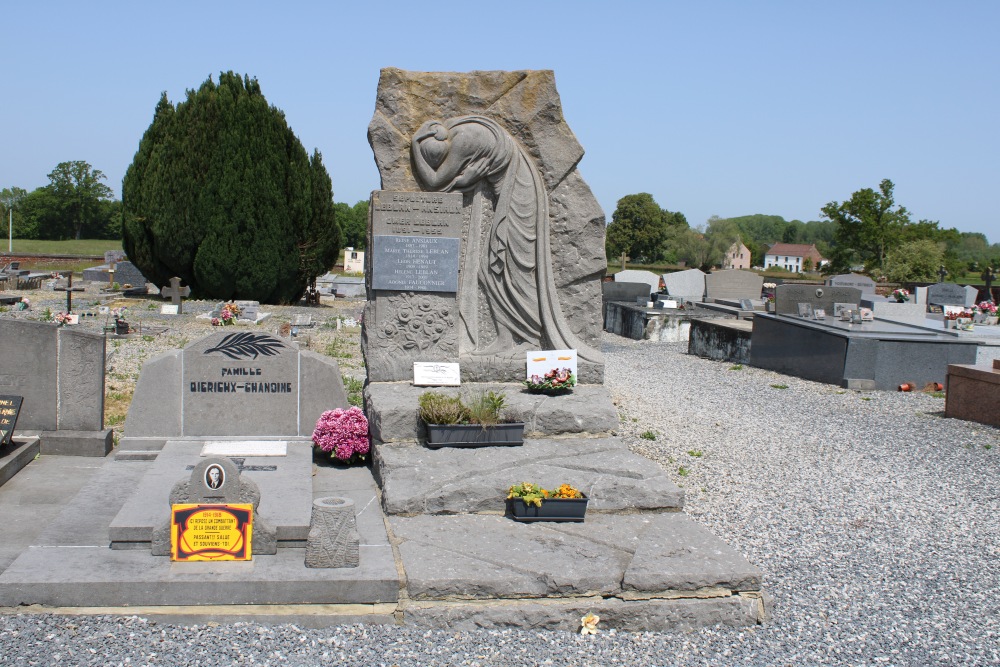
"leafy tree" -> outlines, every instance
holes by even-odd
[[[352,207],[345,203],[335,203],[334,207],[337,221],[341,228],[344,236],[343,241],[344,247],[348,246],[362,250],[366,248],[366,242],[368,211],[369,201],[363,200],[358,202]]]
[[[607,228],[606,251],[609,257],[614,258],[625,252],[634,262],[647,263],[661,259],[667,252],[666,244],[672,237],[676,237],[678,231],[689,227],[686,218],[680,213],[673,213],[659,207],[651,195],[646,192],[625,196],[619,200],[611,222]]]
[[[937,273],[944,260],[946,243],[923,238],[906,242],[892,248],[887,254],[885,262],[885,275],[888,280],[896,282],[915,281],[936,281],[938,277]]]
[[[123,246],[130,258],[151,282],[160,286],[177,275],[200,297],[255,300],[267,303],[290,303],[299,299],[311,279],[332,267],[340,248],[341,230],[336,223],[330,178],[317,151],[310,157],[278,109],[267,104],[257,80],[230,72],[220,74],[218,85],[210,78],[196,90],[188,90],[186,100],[174,106],[163,93],[123,182]]]
[[[85,161],[60,162],[48,176],[50,182],[47,187],[61,210],[62,225],[66,228],[65,237],[82,238],[85,228],[94,226],[100,214],[102,202],[113,199],[113,190],[102,182],[106,177],[100,170],[94,169]]]
[[[909,213],[902,206],[896,207],[893,195],[894,184],[888,178],[880,182],[878,193],[869,187],[855,192],[850,199],[842,203],[832,201],[821,209],[824,216],[837,224],[834,249],[832,253],[830,270],[837,271],[848,270],[856,257],[863,262],[867,270],[880,275],[884,275],[885,258],[889,250],[901,242],[902,228],[909,223]]]

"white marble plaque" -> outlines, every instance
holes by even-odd
[[[531,351],[526,352],[526,379],[530,379],[534,375],[544,376],[548,371],[559,369],[568,368],[575,377],[577,373],[577,351],[573,349],[563,350]]]
[[[205,457],[213,456],[228,457],[252,457],[287,456],[287,441],[248,441],[209,441],[204,444],[200,456]]]
[[[161,314],[168,315],[178,315],[179,306],[176,304],[165,304],[161,306]]]
[[[416,386],[460,386],[460,363],[420,362],[413,362],[414,379],[412,383]]]

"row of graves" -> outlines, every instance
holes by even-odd
[[[720,318],[744,321],[746,330],[755,313],[764,311],[768,303],[762,298],[763,278],[754,272],[742,270],[728,270],[705,273],[697,268],[659,275],[645,270],[622,270],[603,283],[603,318],[606,331],[638,340],[646,339],[661,342],[689,341],[692,320],[698,318]]]
[[[584,153],[563,118],[552,71],[423,73],[384,69],[369,134],[384,188],[371,197],[362,344],[367,372],[363,411],[348,408],[336,361],[300,349],[293,339],[225,329],[145,362],[119,447],[93,470],[64,479],[67,457],[42,456],[0,489],[0,518],[9,539],[0,555],[0,606],[39,605],[178,617],[268,620],[325,626],[358,620],[442,628],[521,627],[578,630],[580,625],[635,630],[758,624],[768,616],[758,568],[684,513],[684,495],[658,465],[633,453],[616,435],[619,420],[604,379],[599,298],[605,265],[602,211],[575,167]],[[95,337],[89,360],[64,379],[63,369],[37,365],[17,370],[22,415],[60,404],[57,393],[90,381],[94,420],[103,382],[102,337]],[[2,521],[22,478],[64,497],[57,507],[14,529]],[[34,355],[27,330],[5,356]],[[50,387],[46,396],[27,396],[31,383]],[[20,449],[32,437],[14,430],[13,445]],[[369,465],[346,465],[362,455]]]
[[[985,403],[1000,401],[1000,374],[994,366],[1000,355],[1000,335],[992,293],[993,273],[984,273],[985,289],[942,282],[917,289],[915,295],[899,289],[890,297],[876,295],[876,283],[864,275],[850,274],[833,277],[824,284],[784,284],[775,286],[771,295],[766,288],[763,297],[774,303],[763,312],[757,312],[749,324],[731,319],[696,318],[691,325],[688,352],[701,356],[760,367],[803,378],[860,390],[908,390],[923,388],[946,389],[946,415],[988,423],[996,423],[996,410],[983,410]]]

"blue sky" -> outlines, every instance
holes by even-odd
[[[619,197],[638,192],[651,192],[662,208],[683,212],[694,226],[714,215],[777,214],[789,219],[818,220],[822,205],[890,177],[896,185],[896,199],[918,219],[940,220],[942,226],[985,233],[991,242],[1000,242],[1000,216],[995,198],[1000,174],[1000,2],[628,2],[533,2],[459,3],[203,2],[9,2],[4,9],[0,45],[0,187],[37,188],[60,161],[84,160],[103,171],[116,195],[162,90],[175,103],[210,76],[227,69],[257,77],[269,102],[281,109],[308,151],[318,147],[330,172],[337,201],[356,202],[380,185],[366,136],[381,67],[431,71],[554,69],[566,117],[587,153],[579,167],[610,219]]]

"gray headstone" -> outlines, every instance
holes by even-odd
[[[859,288],[795,284],[782,284],[775,287],[775,314],[799,315],[799,304],[808,304],[813,311],[818,308],[825,310],[827,316],[834,316],[836,312],[835,304],[842,303],[850,303],[856,308],[860,302],[862,293]]]
[[[660,278],[653,272],[641,270],[624,270],[614,274],[614,282],[641,283],[646,283],[649,287],[649,294],[655,293],[659,291],[659,286]]]
[[[737,300],[745,298],[754,299],[760,299],[763,282],[763,278],[754,272],[742,270],[724,270],[711,273],[705,276],[706,290],[706,300],[710,302],[716,299]]]
[[[627,302],[635,305],[641,297],[643,303],[648,302],[651,293],[648,291],[649,285],[645,283],[611,282],[604,282],[602,285],[602,297],[604,301]]]
[[[966,291],[964,287],[953,283],[938,283],[927,287],[927,305],[945,305],[966,306]]]
[[[705,294],[706,274],[698,269],[691,269],[667,274],[663,274],[662,278],[667,292],[671,297],[681,300],[697,302],[703,301]],[[760,294],[754,296],[748,298],[759,298]]]
[[[363,338],[369,382],[411,380],[413,361],[460,361],[464,379],[487,381],[523,381],[525,349],[577,349],[580,383],[603,381],[603,358],[599,352],[602,324],[600,281],[606,270],[604,214],[576,168],[583,151],[565,121],[551,71],[425,73],[383,68],[369,134],[384,191],[415,194],[462,190],[461,262],[456,293],[375,290],[365,308]],[[376,286],[371,267],[377,262],[367,262],[369,285]]]
[[[877,285],[875,281],[868,277],[860,274],[852,273],[834,276],[827,280],[827,285],[839,287],[853,287],[861,290],[863,295],[874,294]]]
[[[126,259],[127,256],[124,250],[109,250],[104,252],[104,263],[109,264],[120,262]]]
[[[59,326],[55,324],[0,318],[0,393],[24,396],[24,401],[17,425],[19,430],[53,430],[96,431],[103,429],[105,354],[105,340],[101,335]]]
[[[135,265],[127,261],[119,261],[115,266],[114,281],[120,285],[128,284],[135,288],[145,287],[146,283],[148,282]]]
[[[971,286],[965,286],[965,300],[964,304],[967,308],[977,304],[977,300],[979,292],[978,288]]]
[[[110,265],[106,264],[85,268],[82,272],[82,279],[86,281],[104,283],[108,283],[110,279],[110,275],[109,271]]]
[[[190,344],[182,351],[170,351],[144,363],[126,421],[125,438],[166,438],[188,436],[309,436],[323,411],[349,407],[338,365],[334,359],[308,351],[300,351],[294,343],[265,333],[237,331],[227,327]]]
[[[911,296],[912,300],[916,303],[926,306],[927,304],[927,287],[917,286]]]

